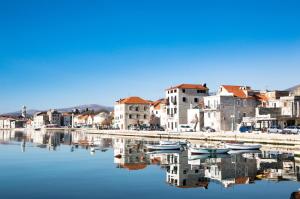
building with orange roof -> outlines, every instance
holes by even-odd
[[[150,115],[150,102],[149,101],[136,96],[131,96],[133,97],[129,97],[121,99],[117,101],[116,102],[114,106],[114,124],[115,128],[118,128],[122,130],[129,129],[133,126],[148,125],[149,125]]]
[[[157,122],[156,122],[158,126],[163,127],[165,130],[166,126],[166,119],[167,115],[166,110],[166,100],[164,99],[160,99],[156,101],[155,101],[150,104],[150,117],[155,117]],[[151,124],[151,121],[150,122]]]
[[[179,126],[182,124],[187,124],[188,120],[187,117],[189,108],[197,106],[204,96],[208,96],[209,92],[209,88],[204,84],[178,84],[180,85],[173,86],[165,90],[166,98],[167,102],[166,103],[167,119],[166,124],[167,130],[172,131],[179,131]]]
[[[242,122],[244,117],[255,117],[255,108],[257,107],[258,103],[254,96],[255,92],[248,86],[223,85],[221,85],[216,95],[204,97],[204,127],[210,127],[217,131],[235,131]]]

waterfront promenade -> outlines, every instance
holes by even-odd
[[[212,133],[200,132],[177,132],[151,131],[147,131],[111,130],[94,130],[88,129],[82,131],[91,134],[101,134],[114,135],[134,137],[156,138],[179,139],[197,140],[216,141],[240,141],[252,143],[272,144],[287,145],[300,145],[300,135],[287,135],[279,134],[257,133],[250,133],[228,132],[216,132]]]
[[[109,135],[113,135],[129,137],[153,138],[166,139],[185,139],[192,140],[215,141],[237,141],[253,143],[269,144],[288,145],[300,145],[300,135],[275,134],[265,133],[257,132],[259,133],[251,133],[229,132],[215,132],[211,133],[201,132],[177,132],[155,131],[144,131],[122,130],[100,130],[94,129],[62,128],[47,128],[40,131],[51,131],[55,132],[68,131],[75,131],[90,134]],[[34,129],[0,129],[0,130],[17,131],[31,131]]]

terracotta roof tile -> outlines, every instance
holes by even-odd
[[[172,87],[171,87],[166,90],[176,89],[174,88],[187,89],[192,89],[203,90],[207,90],[209,89],[201,84],[182,84]]]
[[[165,99],[160,99],[150,104],[154,107],[155,110],[159,110],[160,108],[160,106],[163,102],[164,104]]]
[[[255,96],[254,96],[257,100],[262,102],[263,101],[268,101],[269,99],[266,94],[260,93],[259,94],[255,94]]]
[[[147,164],[143,163],[123,163],[125,164],[120,164],[121,168],[125,168],[129,170],[141,170],[147,167]]]
[[[150,104],[150,102],[139,97],[133,96],[134,97],[130,97],[118,100],[117,103],[120,104]]]
[[[247,94],[240,88],[244,86],[227,85],[222,85],[222,86],[227,92],[232,93],[235,97],[242,98],[249,98],[252,96],[247,96]],[[248,87],[249,89],[251,88],[249,87]]]

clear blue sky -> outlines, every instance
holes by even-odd
[[[91,103],[112,105],[117,98],[136,95],[153,100],[164,96],[164,89],[178,83],[207,83],[213,92],[221,84],[247,84],[256,89],[284,89],[300,83],[300,1],[279,0],[242,0],[196,1],[156,0],[117,1],[109,0],[71,0],[67,1],[59,0],[0,0],[0,113],[18,110],[23,104],[35,109],[54,108]]]

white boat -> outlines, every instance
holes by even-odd
[[[258,154],[263,153],[259,150],[231,150],[227,153],[232,154],[246,154],[244,153]]]
[[[180,151],[178,150],[154,150],[147,152],[148,155],[152,155],[165,154],[171,154],[180,153]]]
[[[176,144],[183,145],[187,145],[187,142],[185,141],[159,141],[159,144],[162,145],[172,145]]]
[[[190,155],[201,154],[225,154],[229,152],[230,150],[231,149],[223,148],[217,148],[211,147],[213,148],[208,147],[198,148],[191,147],[190,146],[189,151],[192,154]]]
[[[227,149],[236,150],[259,150],[262,146],[258,144],[252,144],[236,143],[226,143],[225,146]]]
[[[147,149],[150,150],[179,150],[181,149],[181,145],[176,143],[173,144],[169,143],[170,144],[166,144],[150,145],[146,145]]]
[[[189,160],[203,160],[215,158],[226,158],[231,157],[230,154],[226,153],[222,153],[224,154],[193,154],[189,155]]]

